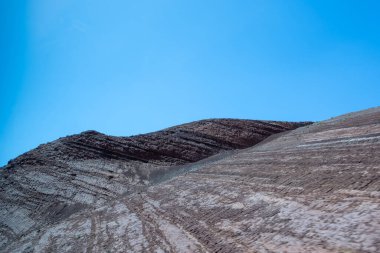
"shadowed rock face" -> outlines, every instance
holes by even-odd
[[[291,122],[260,121],[248,120],[218,119],[211,119],[185,124],[149,134],[140,135],[129,137],[120,137],[108,136],[95,131],[87,131],[80,134],[62,138],[56,141],[41,146],[11,161],[9,167],[20,165],[48,165],[57,161],[64,162],[71,160],[86,160],[95,159],[127,161],[134,161],[162,165],[160,164],[170,165],[194,162],[215,154],[223,150],[241,149],[249,147],[261,141],[272,134],[294,129],[304,125],[310,124],[310,122],[301,122],[297,123]]]
[[[164,167],[163,172],[169,174],[175,171],[183,172],[160,182],[134,191],[127,195],[116,197],[111,201],[100,203],[91,209],[82,209],[55,222],[48,223],[39,231],[34,229],[24,232],[24,236],[17,239],[5,228],[3,238],[10,240],[4,248],[4,252],[21,252],[25,251],[48,252],[236,252],[380,252],[380,107],[372,109],[346,115],[271,136],[255,146],[246,149],[222,153],[193,163],[179,163]],[[1,224],[13,224],[14,231],[21,226],[15,221]],[[152,165],[153,170],[161,172],[157,167],[163,165]]]
[[[65,137],[43,145],[12,160],[0,172],[0,249],[26,236],[43,230],[48,226],[65,220],[77,212],[91,208],[100,207],[121,196],[146,189],[150,184],[164,181],[169,178],[190,170],[186,165],[225,151],[246,148],[254,145],[271,135],[300,127],[311,123],[305,122],[298,123],[286,122],[221,119],[220,119],[199,121],[170,128],[158,132],[130,137],[119,137],[109,136],[93,131],[89,131],[76,135]]]

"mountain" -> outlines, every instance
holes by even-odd
[[[119,197],[143,190],[151,185],[187,171],[183,166],[198,161],[224,151],[246,148],[256,144],[271,135],[296,128],[311,123],[307,122],[294,123],[289,122],[219,119],[211,119],[186,124],[166,129],[153,133],[128,137],[118,137],[110,136],[93,131],[87,131],[77,135],[68,136],[40,146],[10,161],[7,166],[0,170],[0,244],[3,249],[12,242],[17,242],[26,235],[42,230],[49,225],[56,224],[78,212],[102,206]]]
[[[228,120],[216,120],[195,122],[151,134],[127,138],[106,136],[95,132],[88,132],[64,138],[40,147],[13,160],[3,170],[1,180],[1,237],[3,252],[231,252],[380,252],[380,107],[348,114],[313,124]],[[277,125],[276,130],[261,132],[268,124]],[[214,145],[206,145],[211,139]],[[135,146],[144,147],[142,151]]]

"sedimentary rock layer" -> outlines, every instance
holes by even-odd
[[[187,165],[188,172],[156,185],[117,199],[91,211],[80,211],[58,223],[30,233],[9,245],[6,250],[12,252],[33,250],[42,252],[221,252],[380,252],[380,107],[369,110],[343,116],[270,137],[259,145],[230,154],[218,156],[214,159]]]
[[[190,163],[195,162],[223,151],[246,148],[256,144],[271,135],[309,124],[305,122],[298,123],[288,122],[221,119],[199,121],[170,128],[154,133],[128,137],[119,137],[109,136],[93,131],[89,131],[76,135],[65,137],[41,146],[10,161],[8,165],[0,171],[0,249],[4,249],[10,244],[21,240],[27,236],[44,231],[45,227],[64,221],[77,212],[107,205],[111,201],[123,195],[127,195],[144,189],[150,184],[159,182],[192,169],[185,166]]]

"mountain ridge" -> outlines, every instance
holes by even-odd
[[[64,195],[55,195],[49,185],[65,182],[65,188],[70,184],[63,179],[52,181],[41,172],[55,170],[52,166],[25,164],[26,168],[16,181],[27,186],[34,185],[34,191],[45,193],[38,199],[18,199],[22,204],[13,210],[12,202],[4,203],[13,197],[20,197],[19,188],[12,185],[4,188],[0,195],[0,243],[0,251],[11,252],[200,252],[295,252],[367,252],[379,252],[380,224],[380,107],[367,110],[343,115],[309,125],[271,135],[255,145],[241,149],[219,150],[216,155],[194,162],[175,161],[165,158],[158,164],[113,159],[95,152],[99,159],[84,160],[80,157],[70,161],[68,170],[57,171],[61,176],[74,170],[78,172],[73,182],[82,184],[72,199],[63,199]],[[221,145],[233,146],[237,136],[246,140],[247,134],[244,129],[249,129],[252,122],[237,132],[230,128],[220,128],[220,124],[192,126],[203,133],[210,131],[222,138]],[[34,214],[28,213],[30,202],[45,201],[52,194],[55,199]],[[129,189],[125,188],[127,180],[117,185],[119,168],[128,169]],[[190,152],[182,155],[201,154],[205,153]],[[255,140],[256,135],[249,135],[251,140]],[[28,191],[24,191],[29,197],[34,196]],[[196,152],[200,144],[194,143]],[[4,187],[4,181],[0,177],[0,184]],[[27,172],[37,173],[30,177]],[[109,180],[110,175],[116,176]]]
[[[79,145],[83,144],[83,148],[86,148],[85,144],[97,139],[105,138],[108,142],[115,142],[115,145],[109,148],[120,149],[125,147],[119,147],[117,142],[126,142],[127,148],[144,149],[141,147],[136,147],[136,144],[142,146],[141,142],[149,143],[153,141],[157,142],[157,138],[160,141],[176,141],[175,138],[186,138],[186,133],[195,134],[190,141],[197,142],[196,137],[208,139],[203,145],[216,146],[226,144],[220,149],[237,149],[252,146],[271,134],[295,128],[292,126],[304,126],[313,122],[288,122],[272,121],[250,120],[238,120],[222,118],[220,119],[212,119],[196,121],[184,124],[145,134],[133,135],[128,137],[107,135],[94,130],[90,130],[60,138],[54,141],[39,145],[38,147],[21,155],[16,158],[11,160],[3,168],[18,164],[19,163],[23,164],[35,154],[32,153],[41,149],[44,152],[52,152],[52,159],[60,154],[58,149],[63,147],[53,147],[55,150],[45,150],[46,147],[50,148],[49,145],[53,145],[57,142],[62,142],[65,144],[74,146],[80,142]],[[213,133],[208,135],[203,132],[208,131],[213,131],[213,129],[207,129],[207,124],[221,124],[219,131],[223,131],[223,127],[230,128],[224,131],[234,130],[239,134],[244,134],[247,136],[237,135],[227,136],[225,135],[218,139],[218,134]],[[188,158],[188,162],[192,162],[207,157],[208,153],[198,158]],[[251,129],[238,129],[240,124],[248,124],[250,122],[250,126],[245,126]],[[75,159],[81,157],[75,157],[79,153],[71,153],[72,157],[68,157]],[[95,145],[90,145],[86,147],[91,149],[91,146],[101,146],[102,143],[95,143]],[[128,159],[136,159],[133,157],[125,157]],[[200,128],[201,131],[197,131],[196,127]],[[50,155],[48,154],[41,154],[44,156]],[[143,163],[148,161],[142,159]],[[131,152],[128,149],[125,153]],[[258,126],[258,130],[253,128]],[[237,121],[239,124],[232,123]],[[246,131],[241,133],[238,131]],[[215,151],[210,154],[217,153]],[[177,157],[173,157],[175,161]],[[215,126],[210,127],[215,129]],[[120,146],[124,143],[120,143]],[[170,138],[175,140],[170,140]],[[227,138],[226,140],[222,138]]]
[[[65,219],[80,210],[102,205],[124,194],[129,194],[144,188],[152,182],[162,181],[166,173],[176,175],[175,167],[198,161],[224,151],[246,148],[256,144],[272,134],[293,129],[311,123],[307,122],[296,123],[290,122],[223,119],[212,119],[187,123],[151,133],[127,137],[109,136],[92,130],[64,137],[40,146],[10,161],[0,172],[0,183],[1,187],[0,196],[0,229],[6,234],[22,235],[36,229],[40,229],[47,224],[55,223]],[[15,236],[5,237],[4,244]]]

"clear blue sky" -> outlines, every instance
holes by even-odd
[[[311,1],[284,0],[210,1],[143,1],[46,0],[34,1],[3,0],[0,4],[1,38],[0,43],[0,165],[28,150],[56,138],[90,129],[113,135],[128,135],[149,132],[177,124],[207,118],[221,117],[282,120],[321,120],[344,113],[380,105],[380,1],[319,0]]]

